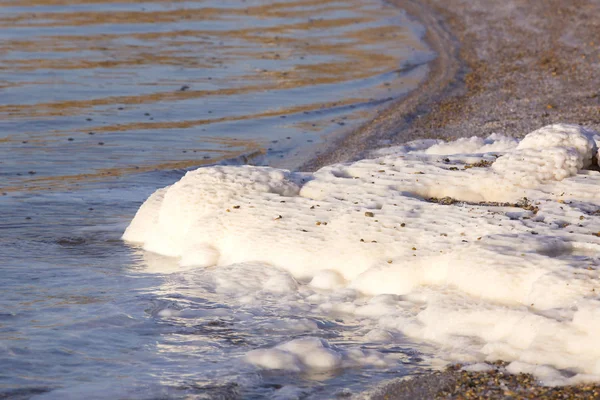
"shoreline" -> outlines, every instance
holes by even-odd
[[[329,164],[361,159],[371,150],[382,147],[382,140],[394,145],[421,138],[452,139],[498,133],[514,137],[522,137],[529,132],[552,123],[575,123],[600,131],[600,38],[600,21],[592,15],[600,15],[600,4],[592,0],[576,0],[568,3],[557,0],[534,4],[525,0],[510,0],[501,4],[490,0],[474,4],[464,0],[386,0],[405,11],[427,28],[425,40],[438,57],[430,63],[429,76],[417,89],[383,109],[376,118],[344,136],[326,145],[326,151],[303,164],[300,170],[312,171]]]
[[[389,140],[393,142],[395,138],[408,128],[413,120],[425,113],[435,104],[456,91],[456,82],[464,71],[464,67],[458,57],[458,42],[452,35],[442,19],[428,6],[419,1],[413,0],[382,0],[386,3],[393,5],[405,11],[409,17],[416,20],[427,28],[425,35],[423,39],[436,54],[436,58],[428,63],[429,71],[425,80],[414,90],[394,101],[386,107],[378,111],[378,115],[373,119],[365,123],[354,130],[325,144],[325,151],[304,163],[298,170],[303,171],[314,171],[327,165],[359,159],[371,150],[382,147],[380,144],[382,140]],[[413,140],[421,137],[416,136],[403,141]]]
[[[472,4],[465,0],[425,0],[418,2],[411,0],[388,0],[387,2],[403,9],[427,28],[425,40],[438,57],[429,64],[431,73],[417,89],[380,112],[377,117],[345,136],[329,144],[326,152],[305,163],[301,170],[313,171],[329,164],[351,161],[365,157],[369,151],[382,147],[382,141],[395,145],[417,139],[432,138],[448,140],[473,136],[485,137],[497,133],[519,138],[540,127],[555,123],[575,123],[600,131],[600,38],[600,22],[590,16],[600,14],[600,4],[591,0],[576,0],[567,4],[556,1],[534,4],[525,0],[510,0],[501,4],[490,1]],[[502,371],[503,362],[498,362],[492,371],[476,372],[461,371],[460,366],[451,365],[442,371],[429,371],[419,375],[394,379],[357,396],[376,399],[460,399],[475,398],[504,399],[545,398],[552,399],[569,398],[592,399],[600,398],[600,384],[582,384],[554,388],[542,386],[529,374],[511,375]]]

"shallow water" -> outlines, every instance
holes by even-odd
[[[336,131],[351,129],[372,116],[377,106],[414,88],[423,78],[431,55],[420,40],[421,28],[397,10],[376,0],[343,2],[310,0],[270,2],[253,1],[209,2],[171,2],[63,1],[36,1],[25,7],[6,0],[0,2],[0,146],[4,192],[24,187],[41,188],[148,170],[185,168],[242,156],[256,160],[261,153],[267,158],[256,161],[292,168],[319,149],[313,147]]]
[[[182,175],[177,172],[152,172],[137,176],[135,181],[122,178],[109,184],[99,183],[71,192],[41,192],[4,196],[0,209],[4,216],[0,237],[0,255],[3,278],[0,300],[0,393],[10,397],[56,399],[87,397],[91,399],[122,398],[260,398],[277,396],[282,389],[301,394],[306,398],[329,398],[333,395],[361,391],[380,381],[414,372],[422,363],[419,347],[406,341],[402,344],[370,342],[363,339],[368,329],[357,317],[319,313],[306,305],[301,285],[299,293],[285,296],[269,293],[220,293],[205,282],[212,272],[201,268],[182,271],[175,260],[145,252],[122,242],[120,237],[130,217],[156,185],[168,184]],[[247,352],[305,336],[321,337],[340,348],[377,349],[396,360],[386,368],[368,366],[325,372],[321,374],[261,371],[241,361]],[[253,303],[246,303],[245,295],[254,297]]]
[[[124,244],[119,237],[144,199],[157,188],[177,181],[186,169],[222,161],[263,163],[294,168],[318,149],[319,143],[372,117],[378,107],[412,89],[424,78],[430,56],[420,37],[422,28],[408,20],[401,11],[376,1],[290,1],[172,2],[92,0],[84,1],[38,0],[27,2],[0,0],[0,206],[0,395],[18,398],[245,398],[275,396],[298,387],[307,397],[328,398],[344,389],[358,391],[381,380],[419,368],[418,349],[363,342],[360,321],[316,314],[299,303],[285,303],[271,294],[257,294],[260,305],[248,305],[233,295],[218,293],[202,284],[208,270],[180,271],[173,260],[152,255]],[[317,375],[262,372],[240,361],[248,351],[306,335],[322,337],[340,347],[378,348],[398,359],[390,368],[365,367]],[[169,310],[191,310],[192,316],[170,316]],[[298,329],[290,319],[312,328]]]

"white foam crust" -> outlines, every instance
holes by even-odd
[[[329,344],[326,340],[315,337],[304,337],[289,341],[271,348],[250,351],[246,356],[246,361],[262,369],[273,369],[300,372],[330,370],[367,365],[383,367],[391,364],[391,359],[386,358],[384,354],[376,351],[357,348],[343,350]]]
[[[472,363],[499,360],[511,361],[508,372],[532,372],[547,384],[563,384],[600,379],[600,305],[598,279],[600,251],[600,172],[586,169],[596,162],[598,134],[580,127],[560,124],[543,127],[519,141],[497,135],[486,138],[461,139],[450,143],[428,140],[376,152],[376,158],[325,167],[311,175],[263,167],[208,167],[189,172],[180,181],[153,194],[140,209],[122,237],[127,241],[141,244],[146,250],[179,259],[180,266],[207,267],[211,273],[204,278],[215,292],[237,293],[242,300],[253,301],[248,292],[291,293],[324,314],[351,314],[365,319],[365,338],[374,341],[393,341],[404,335],[433,344],[440,359]],[[315,337],[249,352],[247,361],[261,368],[299,371],[342,368],[353,363],[351,354]],[[316,326],[294,321],[299,331],[314,331]],[[385,364],[374,352],[360,357]],[[438,203],[429,198],[448,198]]]

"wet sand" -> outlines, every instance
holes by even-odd
[[[531,2],[524,0],[493,1],[443,0],[402,1],[389,1],[405,9],[429,28],[427,41],[440,56],[433,62],[427,82],[407,97],[381,112],[378,117],[332,145],[328,153],[305,164],[306,169],[315,169],[326,164],[362,158],[370,149],[383,147],[382,143],[397,144],[420,138],[436,138],[449,139],[472,136],[486,136],[495,132],[517,137],[548,124],[562,122],[579,124],[600,130],[600,1],[587,0]],[[511,375],[503,371],[503,363],[498,361],[496,369],[488,372],[466,372],[455,366],[414,377],[391,382],[364,396],[375,399],[555,399],[600,399],[600,385],[582,385],[552,388],[542,386],[530,374]]]
[[[455,399],[457,400],[470,399],[600,399],[600,386],[588,384],[564,387],[550,387],[538,385],[533,376],[528,374],[509,374],[504,369],[507,363],[497,362],[493,363],[494,369],[488,372],[473,372],[461,370],[460,366],[451,366],[445,370],[423,375],[412,379],[393,382],[368,395],[371,400]]]
[[[388,144],[396,144],[420,138],[453,138],[473,136],[486,136],[495,132],[518,137],[547,124],[562,122],[581,124],[596,129],[600,127],[600,2],[592,0],[530,2],[525,0],[494,1],[439,0],[388,0],[393,4],[404,9],[428,28],[426,40],[439,57],[432,63],[428,80],[418,89],[380,113],[378,117],[343,138],[331,143],[326,153],[306,163],[303,169],[312,170],[328,164],[361,158],[370,150]]]

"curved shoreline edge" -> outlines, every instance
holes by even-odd
[[[381,140],[392,140],[408,127],[412,120],[427,112],[432,105],[456,90],[456,86],[461,84],[458,79],[464,68],[458,57],[458,42],[452,35],[442,19],[428,6],[417,0],[383,0],[387,3],[395,6],[407,12],[408,16],[420,22],[426,29],[424,40],[436,55],[435,59],[428,63],[429,71],[425,80],[416,88],[405,96],[400,97],[378,113],[376,117],[344,136],[325,144],[325,151],[306,162],[298,169],[302,171],[314,171],[326,165],[358,159],[368,151],[380,147]]]
[[[438,57],[429,63],[430,71],[425,81],[416,89],[381,111],[376,118],[341,138],[326,144],[324,153],[305,163],[300,170],[313,171],[325,165],[364,158],[368,151],[382,146],[383,139],[394,145],[421,138],[454,139],[473,136],[484,137],[496,133],[519,138],[543,126],[556,123],[578,124],[600,131],[600,24],[600,1],[584,0],[533,2],[527,0],[485,1],[474,2],[467,0],[385,0],[390,4],[400,7],[427,29],[425,40]]]

